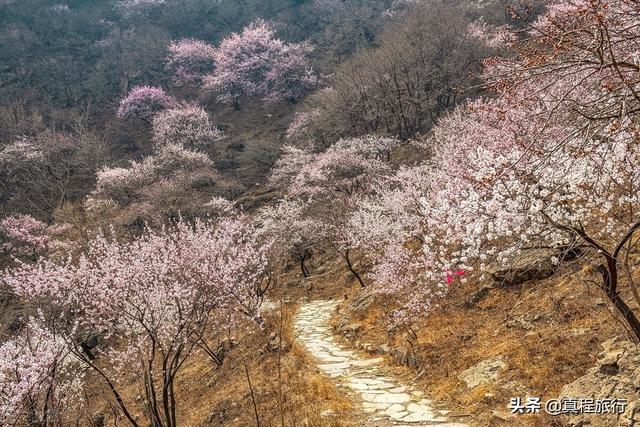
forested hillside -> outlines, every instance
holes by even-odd
[[[640,4],[635,0],[455,0],[77,0],[58,3],[44,0],[0,1],[0,425],[33,427],[130,425],[160,427],[226,425],[333,426],[637,425],[640,396],[637,388],[640,294],[638,287],[640,60]]]

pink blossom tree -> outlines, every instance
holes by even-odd
[[[412,166],[404,166],[395,172],[377,180],[373,188],[351,213],[347,223],[347,229],[354,246],[365,252],[372,266],[368,275],[377,293],[392,296],[397,308],[390,313],[394,324],[408,324],[428,313],[438,300],[446,295],[450,286],[462,278],[455,274],[458,270],[449,274],[439,268],[432,252],[423,250],[424,236],[428,230],[422,208],[424,198],[430,197],[433,186],[441,178],[434,172],[432,164],[420,164]],[[418,151],[421,147],[413,146],[414,151]]]
[[[252,223],[242,214],[233,214],[213,221],[179,222],[156,231],[147,229],[139,238],[126,242],[100,236],[89,242],[88,250],[75,263],[70,259],[63,263],[43,260],[34,265],[25,264],[6,273],[2,281],[27,303],[40,307],[42,316],[64,343],[67,350],[108,388],[115,405],[132,426],[142,425],[134,416],[136,405],[121,392],[134,378],[140,380],[140,393],[143,397],[145,423],[156,426],[176,426],[176,409],[179,398],[175,392],[175,381],[187,361],[200,355],[207,357],[211,337],[248,317],[259,321],[258,308],[268,285],[266,248],[256,245]]]
[[[64,226],[52,226],[38,220],[29,215],[15,215],[3,219],[0,223],[0,232],[4,237],[6,242],[3,247],[10,253],[29,257],[34,260],[49,249],[49,245],[54,239],[65,231],[68,228]]]
[[[276,38],[274,26],[266,21],[258,20],[243,29],[242,33],[235,33],[224,39],[215,52],[215,71],[205,79],[205,87],[217,94],[217,98],[221,102],[234,105],[235,109],[239,107],[240,98],[244,96],[255,97],[271,102],[286,100],[293,101],[308,91],[315,83],[315,77],[310,69],[306,56],[312,49],[308,43],[288,43]]]
[[[527,247],[551,247],[558,251],[558,261],[564,252],[576,247],[590,249],[600,287],[635,336],[640,337],[640,320],[625,299],[640,301],[634,277],[634,255],[638,241],[639,177],[634,166],[639,161],[637,120],[640,109],[640,66],[634,53],[640,49],[639,9],[635,3],[621,0],[610,2],[587,2],[557,1],[533,24],[527,39],[514,42],[515,57],[489,61],[486,77],[498,94],[497,99],[472,102],[440,121],[434,133],[433,146],[437,148],[433,161],[436,178],[421,201],[421,213],[425,227],[423,251],[432,261],[427,267],[436,272],[487,270],[490,263],[507,266]],[[621,288],[621,277],[625,277],[629,288]]]
[[[173,79],[178,85],[199,86],[202,82],[203,77],[211,73],[214,67],[215,59],[215,48],[204,41],[193,39],[184,39],[177,41],[172,41],[168,47],[169,55],[167,58],[167,66],[173,73]]]
[[[303,276],[308,278],[311,274],[306,263],[310,260],[313,254],[320,246],[324,235],[323,224],[318,222],[307,214],[308,205],[303,202],[295,200],[282,199],[276,205],[262,208],[256,216],[255,221],[259,224],[258,235],[263,239],[272,242],[270,247],[276,259],[292,258],[298,265]]]
[[[5,425],[63,425],[74,421],[73,415],[78,413],[82,406],[83,371],[73,359],[62,340],[43,326],[33,317],[18,335],[4,342],[0,347],[0,424]]]
[[[154,115],[158,112],[178,105],[177,101],[162,89],[157,87],[143,86],[139,86],[132,89],[125,98],[121,100],[117,114],[121,118],[131,118],[135,117],[144,121],[150,123]]]
[[[115,225],[130,226],[141,226],[145,223],[159,225],[169,219],[180,215],[191,217],[205,215],[207,209],[203,200],[208,196],[219,195],[228,191],[230,185],[216,170],[213,163],[206,154],[187,149],[180,145],[166,144],[158,147],[155,153],[138,162],[134,161],[127,167],[104,168],[97,173],[97,181],[95,189],[85,201],[85,205],[89,214],[99,219],[106,220]]]
[[[362,276],[353,265],[352,252],[358,246],[348,224],[350,216],[364,197],[372,191],[377,180],[391,173],[390,155],[392,150],[400,145],[400,141],[394,139],[371,135],[362,137],[338,141],[322,152],[317,153],[310,149],[303,149],[292,147],[285,147],[285,153],[279,160],[271,177],[272,181],[286,188],[288,196],[307,203],[306,215],[311,215],[317,223],[322,225],[318,230],[323,233],[323,238],[330,243],[346,262],[349,269],[361,286],[365,286]]]
[[[208,114],[205,110],[198,106],[185,106],[183,107],[170,109],[157,113],[153,119],[153,141],[159,145],[169,144],[176,145],[183,145],[187,147],[200,147],[205,146],[222,138],[222,133],[210,123],[210,119]]]

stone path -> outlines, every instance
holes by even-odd
[[[444,416],[446,411],[436,411],[432,406],[432,402],[424,398],[422,392],[382,373],[383,358],[364,359],[337,342],[329,324],[330,317],[334,312],[339,302],[319,300],[302,304],[294,321],[294,328],[304,346],[318,360],[318,367],[328,376],[335,379],[340,387],[344,387],[355,392],[361,397],[363,410],[371,417],[366,421],[368,426],[419,426],[466,427],[466,424],[450,423]]]

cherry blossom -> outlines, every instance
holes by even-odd
[[[314,251],[318,249],[324,236],[323,224],[307,215],[308,205],[300,201],[284,199],[277,202],[275,206],[261,208],[255,218],[256,223],[259,224],[257,235],[261,238],[272,243],[270,247],[276,259],[291,257],[299,266],[302,274],[305,278],[311,274],[305,263],[310,260]]]
[[[132,378],[139,378],[148,420],[174,427],[177,401],[174,392],[174,380],[188,359],[197,355],[200,348],[206,348],[207,339],[247,317],[260,321],[258,309],[268,285],[266,254],[268,247],[257,246],[252,223],[243,214],[233,214],[213,221],[178,222],[158,230],[145,230],[141,236],[131,241],[122,241],[99,236],[89,242],[87,251],[76,261],[57,262],[44,259],[35,264],[24,264],[6,273],[2,281],[27,303],[40,307],[42,316],[54,329],[74,357],[108,386],[118,407],[132,425],[138,425],[130,411],[134,404],[121,394],[122,387],[128,387]],[[149,393],[152,387],[159,393]]]
[[[257,97],[270,102],[297,99],[316,83],[315,78],[309,67],[306,56],[312,49],[308,43],[291,44],[276,38],[274,26],[266,21],[258,20],[243,29],[242,33],[235,33],[224,39],[215,52],[215,71],[205,79],[205,87],[216,93],[219,101],[238,107],[241,96]]]
[[[215,60],[215,48],[204,41],[193,39],[184,39],[177,41],[172,41],[168,47],[169,53],[167,60],[167,67],[174,72],[173,77],[176,83],[182,85],[201,85],[203,76],[211,73],[213,69]]]
[[[621,292],[619,275],[625,273],[633,299],[640,302],[629,257],[637,243],[639,175],[635,166],[639,160],[637,123],[639,108],[640,68],[632,56],[640,46],[640,35],[637,18],[640,12],[635,3],[622,0],[611,2],[557,1],[533,25],[528,39],[514,43],[517,56],[489,61],[486,77],[499,96],[495,99],[472,102],[440,121],[434,132],[433,145],[436,149],[433,164],[440,181],[421,199],[425,228],[423,251],[434,259],[435,271],[486,271],[490,264],[509,266],[525,248],[552,247],[560,254],[577,246],[593,250],[596,275],[600,276],[602,290],[636,335],[640,336],[640,322]]]
[[[323,239],[332,245],[336,251],[345,261],[349,269],[357,279],[361,286],[365,286],[361,275],[355,267],[352,258],[353,251],[358,247],[359,236],[354,235],[353,228],[349,227],[350,216],[362,199],[372,191],[377,180],[386,175],[391,173],[390,152],[402,143],[396,139],[369,135],[364,137],[341,140],[321,152],[289,146],[285,147],[283,156],[279,159],[271,177],[271,181],[285,187],[289,197],[304,203],[306,215],[312,215],[317,224],[322,224],[316,229]]]
[[[185,107],[169,109],[158,113],[153,119],[153,141],[160,145],[164,144],[181,145],[188,147],[198,147],[205,146],[222,138],[222,132],[215,128],[210,122],[208,113],[200,107],[196,106],[183,106]]]
[[[145,121],[150,122],[153,117],[156,113],[165,109],[173,107],[177,105],[177,101],[172,97],[166,94],[163,89],[155,87],[145,86],[139,86],[132,89],[126,97],[122,99],[117,113],[119,118],[128,118],[135,117]]]
[[[0,223],[0,231],[4,236],[6,241],[5,248],[11,252],[21,255],[25,255],[35,259],[39,255],[47,251],[52,240],[67,230],[67,226],[51,226],[28,215],[17,215],[4,218]]]
[[[53,424],[61,425],[72,420],[65,417],[81,406],[82,399],[83,371],[72,359],[62,340],[47,329],[32,317],[18,335],[4,342],[0,348],[0,422],[4,425],[17,425],[38,423],[42,425]]]

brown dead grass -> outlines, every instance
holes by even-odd
[[[510,397],[540,396],[543,401],[558,396],[563,386],[578,378],[594,365],[600,343],[614,335],[624,334],[624,330],[611,314],[607,304],[595,303],[602,296],[599,290],[586,286],[577,264],[564,273],[539,282],[529,282],[517,287],[492,289],[485,299],[474,305],[466,304],[470,297],[482,287],[480,283],[455,286],[447,299],[424,320],[416,324],[417,340],[411,339],[403,329],[388,333],[388,314],[393,308],[393,300],[379,297],[369,310],[353,319],[363,324],[363,333],[357,340],[377,344],[390,343],[394,346],[412,346],[419,359],[419,370],[395,365],[388,355],[391,372],[407,382],[413,382],[442,408],[452,411],[449,418],[475,426],[561,426],[565,420],[543,415],[520,416],[506,421],[493,416],[494,410],[507,415]],[[279,315],[277,311],[267,318],[267,330],[239,333],[240,345],[230,354],[222,367],[215,370],[205,359],[195,361],[185,368],[177,383],[180,400],[179,423],[186,426],[256,426],[250,392],[244,370],[244,362],[248,366],[257,404],[261,426],[281,426],[278,402],[278,354],[264,350],[270,334],[278,329]],[[291,327],[291,320],[297,308],[295,301],[306,298],[352,298],[361,290],[341,264],[333,263],[330,269],[301,282],[294,268],[288,273],[281,290],[288,304],[284,304],[285,341],[292,347],[283,354],[281,363],[285,426],[341,427],[358,425],[359,409],[333,382],[318,372],[314,362],[298,343]],[[481,361],[499,355],[509,364],[496,382],[470,389],[458,377],[461,372]],[[334,416],[322,417],[321,412],[333,410]],[[518,319],[529,323],[526,329],[519,325]],[[278,294],[270,296],[277,301]]]
[[[282,352],[280,362],[283,403],[281,412],[279,406],[279,394],[280,390],[278,352],[271,352],[266,349],[270,334],[279,330],[279,310],[268,315],[265,330],[261,331],[256,328],[233,333],[239,340],[239,344],[227,357],[221,367],[215,367],[206,357],[196,357],[184,367],[177,378],[176,391],[178,398],[178,424],[189,427],[220,426],[257,426],[257,422],[245,370],[246,363],[254,394],[260,426],[313,427],[346,427],[356,425],[354,410],[351,403],[346,396],[338,391],[333,383],[317,371],[314,363],[298,344],[291,328],[292,317],[297,309],[297,305],[283,305],[283,316],[284,342],[289,348]],[[135,402],[138,390],[133,382],[123,393],[127,402]],[[94,401],[96,412],[106,412],[106,402],[98,396]],[[137,418],[143,423],[142,408],[138,407]],[[332,415],[322,417],[322,411],[332,410]],[[113,418],[107,420],[107,424],[112,424]]]
[[[543,281],[526,283],[518,287],[493,289],[486,298],[473,306],[465,303],[482,285],[459,285],[428,318],[416,325],[417,340],[411,339],[407,333],[399,331],[390,336],[387,332],[387,319],[385,315],[392,307],[390,301],[380,299],[364,314],[355,319],[363,324],[365,333],[358,340],[378,344],[390,342],[395,346],[412,346],[419,359],[421,374],[416,370],[402,367],[395,368],[396,374],[410,381],[419,376],[416,383],[436,401],[452,411],[452,418],[476,426],[546,426],[563,425],[560,419],[544,415],[521,416],[505,421],[491,415],[495,411],[509,414],[508,406],[510,397],[538,396],[545,400],[558,397],[563,386],[573,381],[594,366],[600,343],[613,336],[626,333],[624,329],[609,310],[608,305],[595,303],[602,295],[600,291],[586,285],[575,265],[571,270]],[[501,355],[507,363],[508,369],[501,371],[498,382],[470,389],[457,377],[461,372],[483,360]],[[512,322],[522,319],[530,324],[526,329]]]

